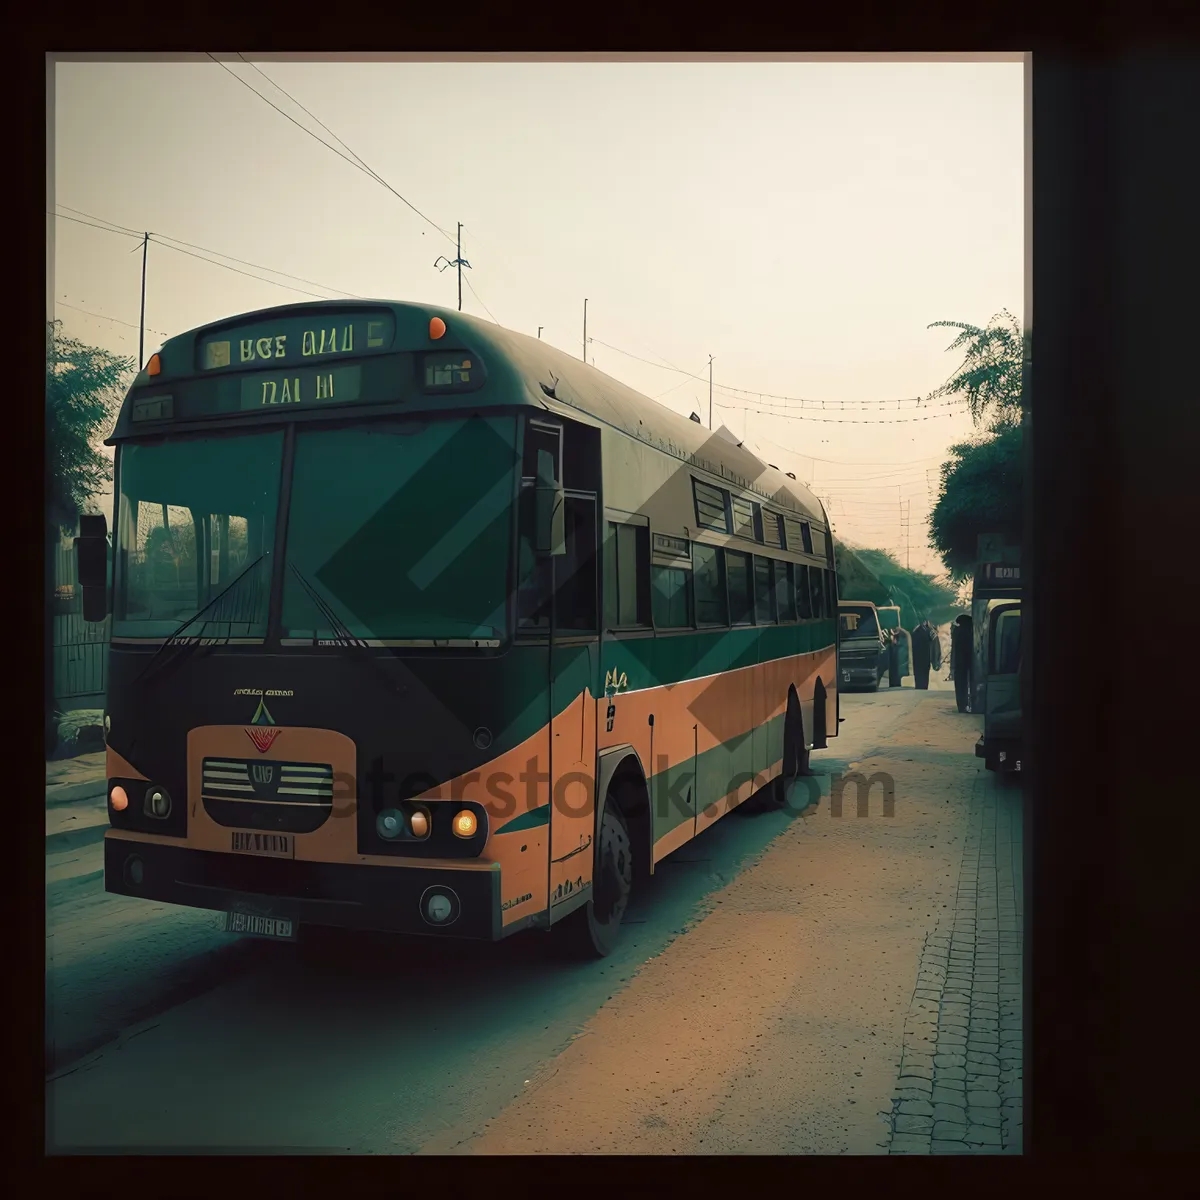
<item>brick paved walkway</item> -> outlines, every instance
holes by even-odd
[[[906,1021],[901,1066],[893,1106],[889,1153],[1022,1153],[1022,962],[1023,928],[1022,791],[1016,784],[999,779],[980,765],[969,799],[968,830],[960,869],[953,915],[938,925],[926,939],[911,1007]]]

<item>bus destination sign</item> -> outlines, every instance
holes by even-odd
[[[350,403],[360,400],[362,396],[362,368],[358,366],[326,367],[320,368],[297,368],[290,371],[266,371],[243,377],[240,381],[240,410],[245,411],[256,411],[269,406]]]
[[[199,369],[203,371],[235,371],[266,368],[290,368],[320,360],[385,353],[391,349],[395,333],[394,315],[386,310],[376,309],[364,312],[332,313],[323,318],[320,314],[305,314],[226,329],[207,335],[198,345]]]

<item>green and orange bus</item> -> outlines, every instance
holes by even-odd
[[[103,850],[109,892],[226,912],[226,929],[273,938],[340,926],[494,940],[533,926],[592,956],[612,950],[634,879],[750,797],[779,799],[838,728],[836,569],[826,513],[804,485],[546,343],[446,309],[377,301],[298,304],[243,315],[168,339],[130,386],[109,444],[116,446],[112,595],[103,587],[105,518],[86,520],[77,543],[87,619],[113,618],[106,725],[109,823]]]

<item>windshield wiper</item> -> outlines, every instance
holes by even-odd
[[[320,595],[315,587],[292,562],[291,570],[317,610],[328,624],[335,636],[333,640],[335,645],[357,651],[360,659],[371,662],[373,668],[397,695],[403,696],[405,691],[399,680],[385,668],[379,655],[372,653],[368,642],[352,633],[328,603]],[[316,637],[319,631],[314,630],[314,645],[323,640]]]
[[[222,602],[235,588],[244,583],[251,574],[268,556],[265,551],[231,581],[229,585],[211,599],[194,614],[180,625],[163,643],[143,668],[135,681],[141,681],[154,674],[156,664],[159,671],[180,661],[202,645],[203,632],[182,640],[185,631]],[[215,638],[203,642],[206,650],[216,644],[227,644],[231,638],[227,635],[223,638]],[[203,622],[202,629],[212,623],[211,619]],[[169,650],[174,652],[162,656]]]

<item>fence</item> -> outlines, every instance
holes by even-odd
[[[63,537],[55,549],[55,590],[52,607],[53,682],[56,707],[62,711],[86,708],[103,708],[106,690],[107,662],[111,618],[96,624],[85,622],[82,615],[80,590],[77,585],[74,538]]]

